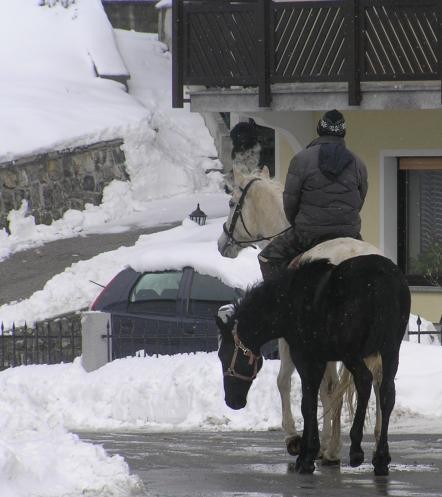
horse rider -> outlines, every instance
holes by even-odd
[[[319,243],[331,239],[342,237],[361,239],[360,231],[361,227],[360,211],[363,205],[368,188],[366,167],[362,160],[347,148],[345,143],[346,125],[344,117],[338,110],[332,110],[325,113],[317,125],[317,137],[303,150],[294,156],[290,163],[283,194],[284,211],[291,228],[271,241],[258,255],[259,262],[264,280],[275,278],[290,265],[293,259]],[[291,267],[297,267],[295,262]]]
[[[231,154],[232,162],[232,170],[226,175],[225,180],[226,187],[225,188],[227,193],[232,193],[234,186],[234,172],[240,172],[243,174],[249,174],[255,171],[262,169],[261,158],[262,147],[258,139],[258,129],[254,120],[250,118],[248,121],[240,122],[235,125],[230,132],[230,136],[232,143],[232,150]]]

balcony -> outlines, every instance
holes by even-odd
[[[214,96],[234,106],[234,97],[241,98],[242,105],[256,111],[271,107],[275,110],[302,110],[303,105],[313,109],[317,100],[334,94],[333,104],[358,108],[412,107],[427,108],[441,108],[442,52],[442,1],[435,0],[329,0],[278,2],[267,0],[173,0],[172,12],[173,24],[173,107],[181,107],[190,98],[185,98],[184,87],[189,87],[192,100],[198,98],[208,110],[217,110]],[[291,99],[291,109],[287,103],[288,95]]]

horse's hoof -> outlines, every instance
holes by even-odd
[[[287,451],[290,455],[295,456],[300,454],[301,442],[301,437],[298,435],[296,435],[291,437],[286,440],[286,445]]]
[[[350,454],[350,466],[353,467],[357,467],[361,465],[364,461],[364,453],[362,452],[354,452]]]
[[[372,463],[374,467],[374,472],[376,476],[385,476],[389,474],[389,464],[391,461],[391,457],[388,451],[382,455],[377,452],[373,455]]]
[[[324,457],[323,456],[321,464],[324,466],[335,466],[340,465],[340,459],[328,459]]]
[[[301,461],[300,457],[298,457],[296,462],[295,469],[299,474],[311,474],[315,471],[315,466],[314,462],[309,462]]]
[[[389,469],[388,465],[380,465],[374,467],[374,472],[375,476],[388,476],[389,474]]]

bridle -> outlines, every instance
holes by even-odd
[[[262,178],[252,178],[243,189],[240,186],[241,194],[240,198],[236,206],[229,227],[227,227],[227,221],[223,225],[223,230],[227,238],[227,240],[224,249],[229,245],[236,245],[242,248],[243,245],[249,245],[258,242],[272,239],[290,229],[290,226],[279,233],[269,236],[264,236],[253,238],[253,236],[248,229],[245,223],[242,211],[246,196],[249,190],[255,181],[260,181]],[[239,218],[240,219],[244,229],[251,239],[248,240],[239,240],[234,237],[234,232]]]
[[[236,332],[236,323],[232,332],[235,346],[230,365],[224,373],[224,376],[228,376],[240,379],[245,381],[252,382],[256,378],[258,371],[258,362],[262,355],[256,355],[248,348],[242,343],[238,336]],[[235,371],[235,365],[238,354],[241,350],[244,356],[249,357],[249,365],[253,366],[252,376],[243,375]]]

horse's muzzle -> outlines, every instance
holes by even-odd
[[[218,250],[221,255],[225,257],[232,258],[238,257],[237,256],[239,251],[238,247],[229,240],[227,236],[223,234],[219,239],[218,242]]]
[[[247,403],[247,399],[233,398],[229,398],[225,397],[225,402],[228,407],[234,410],[239,410],[245,407]]]

